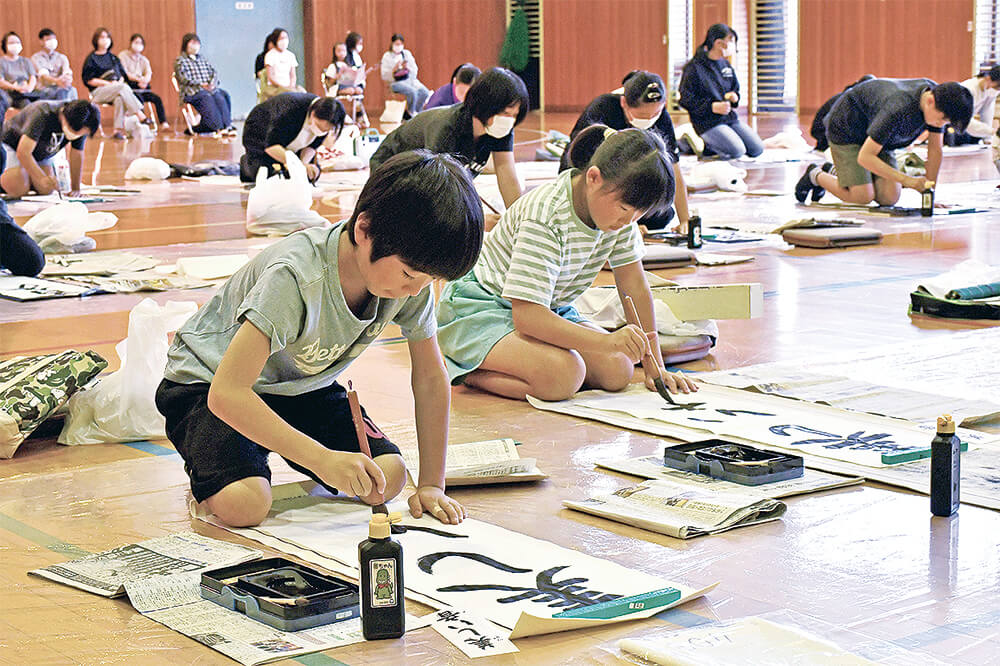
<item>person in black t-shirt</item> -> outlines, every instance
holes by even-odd
[[[100,113],[95,105],[85,100],[75,100],[70,102],[58,103],[39,101],[26,106],[21,112],[4,123],[0,140],[5,157],[6,165],[0,177],[0,189],[13,196],[23,196],[33,189],[39,194],[48,194],[57,189],[57,183],[50,159],[69,142],[70,195],[79,195],[84,147],[87,137],[92,136],[100,127]]]
[[[470,88],[463,103],[448,107],[440,107],[421,112],[389,134],[369,161],[372,172],[393,155],[410,150],[425,148],[438,153],[451,153],[466,163],[474,175],[479,175],[491,154],[501,195],[507,208],[522,194],[522,187],[516,172],[513,154],[513,128],[523,120],[528,110],[529,99],[524,83],[515,73],[503,68],[491,68],[481,75]]]
[[[679,154],[674,128],[669,114],[665,111],[666,91],[662,78],[658,75],[647,71],[636,70],[628,74],[623,81],[623,94],[608,93],[598,96],[589,104],[580,116],[570,134],[571,140],[587,127],[596,124],[603,124],[615,130],[621,130],[632,127],[657,133],[663,141],[673,165],[676,187],[674,204],[680,225],[679,231],[686,233],[688,218],[686,191],[682,174],[678,164]],[[639,223],[651,229],[661,229],[666,227],[674,217],[675,212],[672,206],[663,213],[655,214],[642,218]],[[560,164],[560,172],[570,168],[568,151],[564,151]]]
[[[963,130],[971,118],[973,101],[971,93],[958,82],[938,84],[928,79],[874,79],[854,86],[844,93],[831,109],[825,122],[833,163],[809,165],[794,189],[798,202],[804,202],[811,192],[813,201],[818,201],[827,190],[846,203],[866,204],[874,200],[881,205],[895,205],[904,187],[922,191],[935,186],[942,159],[942,134],[944,125],[949,123],[959,131]],[[893,152],[909,145],[925,131],[929,132],[925,177],[909,177],[897,169]]]
[[[679,90],[679,105],[688,111],[694,129],[704,141],[707,149],[723,159],[736,159],[746,155],[753,157],[759,156],[764,149],[761,139],[753,129],[739,120],[736,112],[740,99],[740,88],[738,79],[729,59],[735,56],[738,37],[735,31],[727,25],[719,23],[710,27],[703,42],[697,49],[693,57],[684,67]]]

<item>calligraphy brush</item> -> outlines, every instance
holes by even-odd
[[[648,348],[642,357],[642,367],[647,376],[654,376],[654,384],[657,391],[662,398],[671,404],[677,404],[664,383],[657,363],[655,357]],[[625,317],[628,324],[632,324],[642,329],[641,322],[639,318],[633,301],[630,296],[625,296],[623,301]]]
[[[355,428],[360,450],[371,459],[373,458],[366,434],[361,407],[356,391],[353,390],[352,382],[349,379],[347,395],[352,418]],[[390,514],[384,502],[372,505],[372,510],[373,514],[379,513],[387,515]]]

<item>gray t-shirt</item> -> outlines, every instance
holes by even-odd
[[[934,81],[927,79],[874,79],[855,85],[841,95],[826,117],[827,138],[831,144],[848,145],[862,145],[869,136],[887,150],[895,150],[908,146],[922,133],[926,125],[919,101],[922,93],[936,85]]]
[[[375,340],[389,322],[400,326],[405,337],[411,340],[427,339],[436,333],[433,290],[429,287],[413,297],[392,300],[372,296],[360,320],[348,309],[338,277],[338,243],[349,243],[343,222],[331,228],[315,228],[295,233],[267,248],[229,279],[215,296],[180,328],[169,350],[165,378],[182,384],[210,383],[229,344],[244,321],[248,321],[270,338],[271,354],[253,388],[258,394],[297,395],[329,386],[363,350]]]
[[[0,58],[0,77],[11,83],[19,83],[26,82],[37,73],[30,59],[19,55],[15,60],[11,60],[4,56]]]

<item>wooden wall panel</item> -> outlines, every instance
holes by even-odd
[[[112,49],[116,54],[128,46],[129,37],[136,32],[143,34],[146,41],[145,55],[150,59],[153,72],[151,88],[163,97],[168,114],[174,114],[176,96],[169,83],[174,61],[179,52],[181,36],[195,30],[195,15],[194,0],[2,0],[0,30],[18,32],[24,45],[23,55],[29,56],[41,49],[36,34],[45,27],[56,31],[59,42],[58,51],[67,55],[74,73],[74,84],[83,98],[87,92],[80,75],[84,59],[92,51],[91,38],[96,27],[106,27],[111,33],[114,41]]]
[[[971,76],[973,35],[968,26],[973,17],[974,0],[805,0],[800,0],[800,112],[813,113],[828,98],[865,73],[883,77],[904,78],[928,77],[939,82],[964,79]]]
[[[412,51],[419,67],[418,79],[432,90],[446,83],[456,66],[464,62],[471,62],[483,69],[496,65],[506,29],[505,0],[303,0],[306,59],[317,76],[331,61],[333,43],[343,41],[348,31],[358,31],[364,38],[363,58],[368,65],[377,67],[368,77],[366,104],[370,114],[377,113],[383,105],[387,85],[382,82],[377,68],[383,54],[388,48],[391,35],[397,32],[404,36],[407,48]],[[308,89],[315,89],[317,82],[309,81]]]
[[[701,44],[710,26],[717,23],[732,25],[732,19],[730,11],[730,0],[693,0],[693,41],[696,45]],[[739,34],[741,45],[748,39],[748,35]]]
[[[644,69],[658,73],[669,81],[669,63],[665,36],[667,32],[667,0],[543,0],[543,60],[544,104],[548,111],[580,111],[597,95],[619,87],[623,76],[633,69]]]

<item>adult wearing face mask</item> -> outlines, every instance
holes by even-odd
[[[50,29],[46,28],[37,33],[42,49],[31,56],[31,60],[37,72],[38,78],[38,91],[44,99],[63,100],[74,100],[78,98],[78,92],[72,84],[73,75],[69,61],[66,55],[57,51],[58,41],[56,34]]]
[[[419,113],[430,95],[429,89],[417,79],[418,67],[412,54],[404,45],[404,38],[400,33],[394,33],[391,38],[390,49],[384,53],[381,62],[381,76],[383,80],[390,84],[390,89],[394,92],[404,95],[408,112],[413,116]]]
[[[83,65],[81,74],[84,82],[90,91],[91,101],[100,104],[112,104],[114,109],[114,131],[113,139],[125,139],[125,117],[132,114],[142,123],[152,123],[142,110],[142,104],[125,81],[126,76],[120,60],[111,51],[113,44],[112,36],[106,28],[100,27],[93,33],[91,42],[94,49],[87,57]]]
[[[448,153],[464,161],[475,176],[480,173],[492,154],[499,187],[505,205],[509,207],[523,192],[516,172],[513,154],[513,128],[523,120],[528,110],[529,99],[525,85],[517,75],[505,68],[491,68],[481,75],[470,88],[463,103],[424,111],[400,126],[386,137],[370,161],[370,170],[374,171],[393,155],[414,149],[425,148],[437,153]]]
[[[181,98],[187,103],[191,104],[201,116],[201,122],[192,130],[197,134],[221,132],[227,134],[236,135],[236,130],[231,124],[231,101],[229,93],[219,87],[220,81],[215,69],[200,53],[201,47],[200,38],[194,33],[188,33],[183,36],[181,44],[181,53],[175,61],[174,70]]]
[[[9,107],[20,108],[36,100],[42,98],[35,90],[37,79],[35,67],[29,59],[21,56],[22,46],[20,38],[14,31],[5,34],[0,41],[0,94],[1,98],[0,105],[4,114]]]
[[[694,129],[705,142],[707,155],[710,151],[723,159],[735,159],[744,156],[757,157],[763,152],[764,146],[756,132],[738,118],[736,111],[740,100],[740,88],[738,79],[729,59],[735,56],[738,37],[735,31],[727,25],[719,23],[710,27],[703,42],[697,49],[693,57],[684,67],[679,89],[681,106],[688,111]]]
[[[305,164],[310,182],[318,179],[320,172],[315,163],[316,151],[331,134],[334,139],[341,133],[346,116],[346,112],[339,100],[329,97],[321,97],[308,93],[283,93],[257,105],[246,118],[242,139],[246,152],[240,159],[240,177],[243,182],[255,182],[260,167],[267,167],[269,177],[283,168],[286,162],[286,151],[292,151]]]
[[[28,105],[18,114],[4,123],[0,138],[6,166],[0,178],[0,188],[9,195],[20,197],[32,190],[43,195],[56,191],[57,183],[51,161],[52,157],[69,142],[71,148],[68,152],[71,187],[70,195],[78,197],[81,185],[83,153],[86,139],[97,131],[100,125],[100,112],[93,103],[83,100],[59,103],[40,101]]]
[[[150,61],[143,53],[145,45],[144,37],[140,33],[136,33],[131,36],[129,43],[129,48],[122,50],[118,55],[126,75],[126,81],[140,101],[152,103],[155,108],[156,114],[160,122],[160,128],[169,129],[169,125],[166,120],[166,114],[162,100],[159,95],[149,89],[152,76],[152,71]]]
[[[687,231],[688,211],[685,186],[679,163],[679,153],[673,125],[665,106],[667,97],[664,82],[659,75],[646,71],[636,70],[629,73],[623,81],[623,94],[611,93],[599,95],[585,109],[578,119],[570,134],[571,140],[588,127],[595,124],[602,124],[618,131],[632,127],[653,132],[660,136],[672,161],[676,188],[674,204],[682,233]],[[642,218],[640,223],[651,229],[661,229],[667,226],[675,214],[673,207],[664,213]],[[561,159],[560,172],[570,168],[568,149]]]
[[[296,71],[298,63],[295,54],[288,49],[289,39],[288,32],[281,28],[275,28],[267,37],[265,41],[266,52],[263,59],[266,75],[262,82],[261,97],[265,100],[286,92],[305,92],[305,89],[298,85]]]

